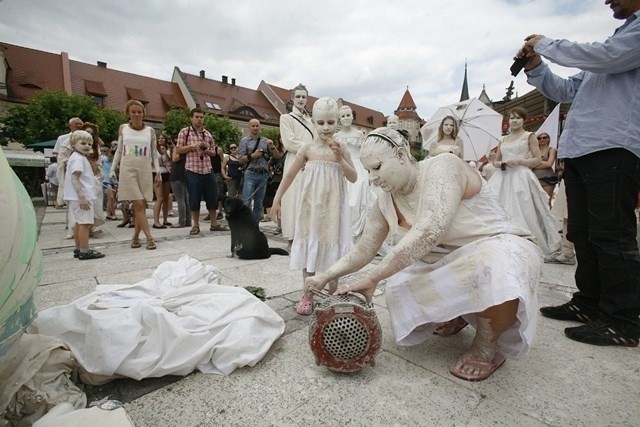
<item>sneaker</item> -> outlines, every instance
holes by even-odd
[[[89,252],[80,252],[78,258],[79,260],[83,260],[94,259],[103,258],[105,255],[100,252],[93,250],[89,250]]]
[[[639,342],[638,338],[625,337],[613,323],[599,319],[584,326],[565,328],[565,335],[572,340],[593,345],[602,346],[616,345],[628,347],[637,347]]]
[[[597,319],[598,315],[578,306],[572,302],[568,302],[558,306],[549,306],[540,308],[541,314],[545,317],[557,320],[577,321],[583,323],[590,323]]]

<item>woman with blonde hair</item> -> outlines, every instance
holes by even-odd
[[[125,113],[130,119],[129,123],[121,125],[118,132],[118,146],[114,158],[110,177],[115,177],[116,169],[119,168],[118,200],[129,200],[133,203],[135,223],[131,246],[133,248],[141,247],[139,236],[141,231],[145,234],[147,241],[146,249],[151,250],[156,249],[146,216],[147,203],[153,199],[153,184],[152,171],[156,172],[156,183],[162,183],[157,154],[155,130],[144,123],[145,109],[143,104],[136,100],[130,100],[125,107]]]
[[[431,157],[445,153],[451,153],[464,160],[464,144],[462,140],[459,136],[459,125],[457,119],[450,115],[443,118],[438,128],[438,135],[436,140],[431,143],[429,150],[429,156]]]

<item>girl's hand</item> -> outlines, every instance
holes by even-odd
[[[83,198],[80,198],[79,203],[80,208],[83,210],[89,210],[90,208],[90,203],[87,199]]]
[[[304,291],[306,295],[310,295],[312,290],[316,290],[320,291],[323,290],[328,282],[328,280],[323,279],[323,275],[316,275],[314,276],[310,276],[305,279],[304,287]]]
[[[342,149],[339,143],[335,142],[331,139],[328,140],[328,141],[330,149],[331,149],[336,157],[336,159],[341,160],[343,156],[342,155]]]
[[[161,184],[162,182],[162,177],[160,172],[157,172],[155,176],[156,185],[157,184]]]

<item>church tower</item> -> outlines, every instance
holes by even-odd
[[[407,87],[398,107],[393,113],[398,116],[400,124],[400,129],[403,129],[407,131],[409,135],[409,141],[412,146],[421,146],[421,136],[419,130],[423,122],[417,113],[417,107]]]

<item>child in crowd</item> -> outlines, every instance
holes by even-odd
[[[294,161],[283,177],[274,199],[271,214],[272,219],[277,223],[281,212],[281,199],[299,172],[301,173],[296,198],[298,207],[294,238],[291,249],[290,269],[302,269],[303,280],[317,272],[323,272],[349,251],[352,245],[352,233],[346,179],[353,183],[357,178],[357,173],[346,145],[333,140],[332,136],[335,132],[338,119],[338,105],[333,99],[325,97],[317,100],[313,107],[313,120],[316,130],[316,135],[312,143],[303,145],[297,153]],[[313,310],[312,295],[304,293],[297,307],[297,313],[309,316]],[[330,292],[336,289],[337,281],[330,284]]]
[[[93,138],[89,132],[79,130],[72,133],[69,142],[73,151],[67,162],[64,186],[64,198],[75,221],[73,232],[75,243],[74,257],[82,260],[102,258],[104,254],[89,248],[89,237],[90,229],[94,222],[94,203],[96,198],[93,186],[94,175],[87,157],[93,150]]]

